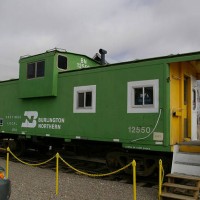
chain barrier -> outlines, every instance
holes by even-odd
[[[132,162],[121,168],[115,171],[103,174],[93,174],[81,171],[75,168],[64,160],[60,155],[59,157],[64,164],[65,164],[70,168],[80,174],[81,174],[92,177],[102,177],[112,175],[117,173],[121,171],[122,171],[130,166],[131,166]]]
[[[17,160],[22,163],[26,165],[34,167],[39,166],[46,164],[52,160],[57,156],[55,155],[51,158],[43,162],[39,163],[33,163],[35,164],[31,163],[28,163],[20,159],[16,156],[14,154],[11,150],[9,150],[10,154]]]
[[[4,148],[0,148],[0,151],[8,151]]]
[[[94,174],[82,171],[74,167],[67,162],[57,153],[51,158],[45,161],[40,163],[36,163],[32,164],[24,161],[20,159],[11,151],[9,147],[7,149],[1,148],[0,149],[1,150],[7,151],[6,170],[6,176],[8,179],[9,163],[9,154],[11,154],[15,159],[23,164],[33,167],[41,166],[42,165],[46,164],[56,158],[56,195],[58,194],[58,190],[59,172],[59,159],[66,165],[74,171],[80,174],[85,175],[91,177],[103,177],[108,176],[119,173],[132,165],[133,169],[133,200],[136,200],[136,161],[134,160],[128,164],[123,167],[119,169],[108,173],[100,174]],[[159,160],[159,190],[158,199],[160,200],[160,196],[162,191],[162,185],[164,177],[164,171],[162,163],[162,160]]]

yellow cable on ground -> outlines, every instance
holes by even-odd
[[[11,155],[17,160],[22,163],[29,166],[34,166],[32,167],[43,165],[49,162],[55,158],[56,156],[55,154],[53,157],[46,161],[39,163],[35,164],[31,164],[24,161],[23,161],[16,156],[15,157],[14,153],[10,150]]]
[[[73,170],[81,174],[92,177],[100,177],[112,175],[117,173],[121,171],[122,171],[130,166],[131,166],[132,162],[123,167],[122,168],[112,172],[103,174],[92,174],[85,172],[79,170],[75,168],[64,160],[60,155],[60,158],[63,162],[64,163]]]

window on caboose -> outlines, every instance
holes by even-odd
[[[133,86],[133,92],[132,90],[134,97],[133,96],[132,106],[149,106],[153,105],[153,86],[151,87],[142,87],[136,88],[138,87],[134,88]]]
[[[64,70],[68,69],[67,68],[67,58],[64,56],[58,55],[58,68]]]
[[[74,93],[73,108],[73,112],[76,113],[95,113],[96,111],[96,85],[91,85],[87,86],[82,86],[74,87]]]
[[[44,77],[45,71],[45,61],[37,61],[39,62],[29,63],[27,65],[27,77],[28,79],[32,79],[42,77]]]
[[[128,82],[128,93],[127,98],[128,96],[127,103],[127,113],[153,113],[158,112],[159,102],[159,82],[156,78],[155,80],[150,80],[136,81]]]
[[[91,108],[92,104],[92,91],[87,91],[83,92],[78,92],[78,96],[77,100],[78,108]]]

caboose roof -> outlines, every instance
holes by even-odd
[[[86,55],[77,53],[70,52],[65,50],[66,49],[55,48],[53,49],[47,50],[47,51],[42,53],[31,55],[25,55],[20,57],[19,61],[25,60],[25,59],[38,56],[49,54],[57,54],[55,53],[68,54],[82,56],[92,60],[97,63],[100,63],[98,62],[94,59]]]

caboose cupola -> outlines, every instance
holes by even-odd
[[[72,53],[68,52],[64,50],[53,49],[41,54],[36,55],[32,56],[21,57],[19,62],[20,64],[19,91],[20,93],[19,98],[46,97],[53,97],[57,96],[57,85],[58,73],[62,72],[67,72],[73,70],[77,70],[85,68],[94,67],[100,64],[96,62],[96,61],[84,55]]]

